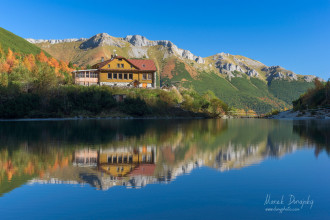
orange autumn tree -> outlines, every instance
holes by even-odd
[[[28,54],[30,55],[25,56],[23,60],[23,64],[29,71],[33,71],[32,70],[35,66],[35,58],[33,54]]]
[[[41,51],[40,54],[39,53],[36,57],[39,62],[46,63],[48,62],[48,57],[43,53],[45,52]]]
[[[15,53],[9,48],[7,54],[2,48],[0,44],[0,86],[6,87],[13,84],[18,85],[25,91],[27,89],[34,88],[34,84],[43,80],[45,74],[51,78],[47,79],[55,85],[69,82],[70,78],[70,73],[74,70],[68,67],[68,62],[61,61],[56,59],[52,57],[47,57],[43,51],[36,55],[31,54],[27,54]],[[60,81],[56,80],[56,78],[61,79]]]
[[[13,52],[9,47],[8,49],[8,53],[7,53],[5,62],[2,66],[2,68],[1,68],[3,72],[7,72],[8,73],[12,72],[13,69],[17,66],[18,66],[19,62],[16,58],[16,57]]]
[[[72,72],[73,70],[73,69],[69,67],[69,63],[64,61],[60,61],[60,70],[64,72]]]

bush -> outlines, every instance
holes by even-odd
[[[132,98],[126,98],[122,104],[120,106],[121,111],[122,111],[127,114],[135,116],[143,116],[147,115],[151,113],[151,110],[147,105],[145,101],[139,98],[134,99]]]

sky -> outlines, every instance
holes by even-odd
[[[142,35],[151,40],[170,40],[180,48],[189,50],[197,56],[207,57],[222,52],[238,55],[242,55],[259,61],[269,66],[279,65],[296,73],[306,75],[310,74],[319,76],[326,80],[330,77],[330,0],[219,0],[215,1],[205,0],[201,1],[171,0],[164,1],[150,0],[125,0],[121,1],[101,0],[60,0],[56,1],[34,0],[25,1],[17,0],[1,0],[0,26],[24,38],[46,39],[89,38],[96,34],[104,32],[116,37],[123,37],[136,34]]]

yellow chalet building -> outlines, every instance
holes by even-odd
[[[128,59],[124,57],[120,56],[112,56],[111,59],[103,61],[96,64],[92,66],[92,69],[83,70],[79,70],[73,71],[73,76],[75,84],[86,85],[105,85],[112,86],[131,87],[156,88],[156,72],[157,70],[154,61],[150,60],[140,59]]]

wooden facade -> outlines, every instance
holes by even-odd
[[[93,65],[93,69],[85,70],[79,70],[73,72],[75,81],[76,84],[87,85],[91,85],[96,84],[103,85],[116,86],[131,87],[156,88],[156,68],[154,63],[152,60],[136,59],[128,59],[119,56],[115,56],[110,59],[97,64]]]
[[[140,146],[142,147],[134,148],[130,147],[111,149],[104,150],[100,150],[99,157],[99,169],[108,174],[117,177],[123,177],[133,173],[137,173],[142,172],[138,168],[144,165],[154,166],[156,162],[156,147],[146,146]]]

